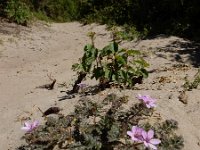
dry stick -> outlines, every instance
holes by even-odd
[[[47,75],[52,82],[49,86],[48,89],[51,90],[53,89],[56,82],[56,79],[53,79],[50,73],[50,75],[47,74]]]
[[[44,114],[44,113],[38,106],[38,110],[42,113],[43,116]]]
[[[56,79],[54,79],[51,77],[51,73],[49,76],[47,73],[47,75],[52,82],[53,83],[43,85],[35,88],[44,88],[50,90],[52,90],[53,89],[56,82]]]
[[[56,82],[56,79],[54,79],[52,83],[49,85],[48,89],[51,90],[53,89]]]

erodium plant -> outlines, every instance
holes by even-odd
[[[96,33],[92,32],[89,35],[91,39],[91,44],[87,44],[84,48],[84,54],[79,63],[73,64],[72,69],[77,72],[79,76],[77,81],[80,81],[75,83],[75,86],[81,82],[86,75],[89,75],[91,79],[96,78],[94,79],[98,80],[102,88],[108,87],[111,84],[119,85],[122,87],[127,88],[131,88],[137,83],[142,83],[142,79],[148,76],[148,71],[147,73],[146,69],[149,65],[141,56],[141,55],[140,51],[136,50],[126,49],[120,49],[118,43],[113,40],[113,42],[109,44],[102,49],[100,49],[96,48],[94,44],[95,34]],[[77,88],[73,87],[73,92],[77,92]]]
[[[19,147],[18,150],[31,150],[29,149],[40,150],[67,149],[74,150],[138,150],[150,149],[169,150],[178,150],[183,148],[183,138],[176,135],[175,131],[178,127],[177,121],[171,120],[167,120],[163,122],[156,119],[156,124],[150,124],[148,119],[152,119],[155,112],[154,108],[148,108],[144,102],[138,100],[138,103],[131,106],[128,106],[129,97],[126,96],[120,97],[114,94],[109,94],[104,99],[92,100],[87,97],[82,97],[77,104],[73,113],[66,116],[62,115],[59,115],[55,117],[50,116],[46,118],[45,124],[37,126],[32,132],[27,132],[22,138],[26,140],[27,144]]]

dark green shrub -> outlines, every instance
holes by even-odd
[[[24,2],[16,0],[9,0],[7,3],[7,5],[5,9],[6,14],[8,18],[12,21],[17,22],[15,23],[26,25],[28,20],[29,20],[31,16],[31,12],[30,12],[29,8]]]
[[[41,0],[43,1],[38,1],[34,3],[33,2],[33,6],[36,12],[39,12],[44,14],[50,18],[50,19],[61,22],[75,20],[79,17],[79,1],[77,0],[56,0],[58,1],[50,0]]]

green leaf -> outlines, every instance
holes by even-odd
[[[114,42],[110,44],[110,48],[113,53],[116,52],[118,52],[119,48],[118,50],[118,44],[115,42]]]
[[[119,70],[119,73],[122,78],[126,80],[127,78],[127,72],[123,70]]]
[[[110,45],[109,45],[105,47],[100,51],[100,55],[98,56],[103,57],[104,57],[109,55],[113,53],[110,48]]]
[[[112,75],[112,81],[117,82],[119,80],[118,75],[117,73],[116,73]]]
[[[84,49],[85,52],[83,57],[82,58],[82,62],[83,68],[85,72],[89,72],[93,63],[96,59],[98,55],[98,49],[96,49],[93,45],[89,44],[85,46]]]
[[[121,65],[125,65],[126,63],[126,61],[122,56],[118,55],[116,56],[115,57],[115,58],[118,64]]]
[[[141,58],[141,59],[136,60],[133,62],[137,63],[143,67],[141,68],[148,67],[149,67],[149,65],[145,60]]]
[[[110,79],[111,75],[111,68],[110,70],[109,65],[105,66],[107,67],[104,67],[105,74],[105,78]]]
[[[71,69],[74,71],[76,71],[80,69],[81,65],[82,64],[76,63],[74,64],[73,64]]]
[[[100,77],[104,76],[105,73],[102,67],[96,67],[98,68],[94,68],[92,77],[91,78],[91,79],[95,78],[97,81]]]
[[[90,44],[87,44],[84,48],[84,49],[85,52],[90,51],[93,47],[94,49],[94,46]]]
[[[141,54],[139,50],[127,50],[127,54],[130,56],[140,55]]]
[[[146,69],[141,69],[142,76],[145,78],[149,77],[148,76],[148,73]]]

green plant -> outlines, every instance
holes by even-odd
[[[162,140],[161,146],[161,150],[170,150],[168,149],[181,150],[183,148],[184,144],[184,140],[182,136],[179,136],[175,134],[175,130],[179,129],[178,128],[178,122],[174,120],[167,120],[162,123],[159,123],[155,125],[157,136]]]
[[[30,19],[31,15],[31,13],[27,5],[21,1],[15,0],[9,0],[7,4],[6,10],[5,10],[9,19],[20,24],[26,25],[28,20]]]
[[[196,89],[200,83],[200,68],[196,74],[195,73],[194,80],[190,82],[186,76],[185,78],[185,82],[183,86],[185,90],[189,90]]]
[[[33,15],[35,17],[40,20],[46,21],[47,22],[51,22],[52,20],[42,12],[40,11],[36,11],[38,12],[34,12]]]
[[[147,36],[148,34],[148,30],[146,29],[145,28],[143,32],[141,31],[142,32],[137,31],[136,27],[125,24],[125,25],[122,26],[121,29],[116,28],[118,27],[112,26],[110,30],[115,33],[117,39],[120,40],[126,40],[128,41],[141,39]]]
[[[90,36],[93,44],[89,44],[84,47],[84,54],[79,63],[74,64],[72,67],[73,70],[78,72],[79,76],[83,74],[91,74],[90,78],[92,79],[94,78],[99,81],[101,85],[106,86],[110,84],[111,83],[117,84],[121,86],[126,88],[128,87],[129,88],[133,87],[136,83],[141,83],[143,78],[148,77],[148,73],[145,68],[149,66],[149,64],[141,57],[140,52],[138,50],[120,49],[118,44],[115,40],[115,36],[113,36],[114,41],[102,49],[97,49],[94,45],[94,37],[95,37],[94,33],[90,34]]]
[[[34,3],[33,4],[34,8],[36,12],[36,14],[39,18],[40,20],[41,16],[43,19],[47,19],[43,16],[45,16],[50,19],[55,21],[62,22],[76,20],[79,16],[80,11],[79,13],[80,2],[77,0],[58,0],[56,1],[52,0],[45,0],[41,1],[38,1]]]
[[[177,136],[174,131],[178,128],[177,122],[173,120],[167,120],[164,122],[160,122],[154,125],[152,125],[145,121],[147,123],[140,123],[144,118],[148,118],[152,116],[154,111],[148,108],[142,103],[136,104],[129,107],[125,109],[123,107],[128,101],[128,96],[119,97],[114,94],[109,94],[105,99],[101,99],[97,101],[92,100],[86,97],[82,97],[79,101],[75,108],[74,112],[66,116],[62,115],[57,117],[47,117],[45,124],[40,126],[31,132],[26,133],[23,137],[26,141],[28,145],[23,145],[18,148],[18,150],[27,150],[32,149],[37,150],[41,149],[45,150],[52,150],[56,147],[60,149],[85,150],[104,150],[125,149],[142,150],[144,146],[140,143],[133,143],[128,140],[127,131],[134,125],[138,125],[147,129],[153,128],[158,139],[159,137],[162,141],[161,145],[159,145],[159,149],[164,150],[172,149],[177,150],[181,149],[183,146],[183,139],[181,136]]]

